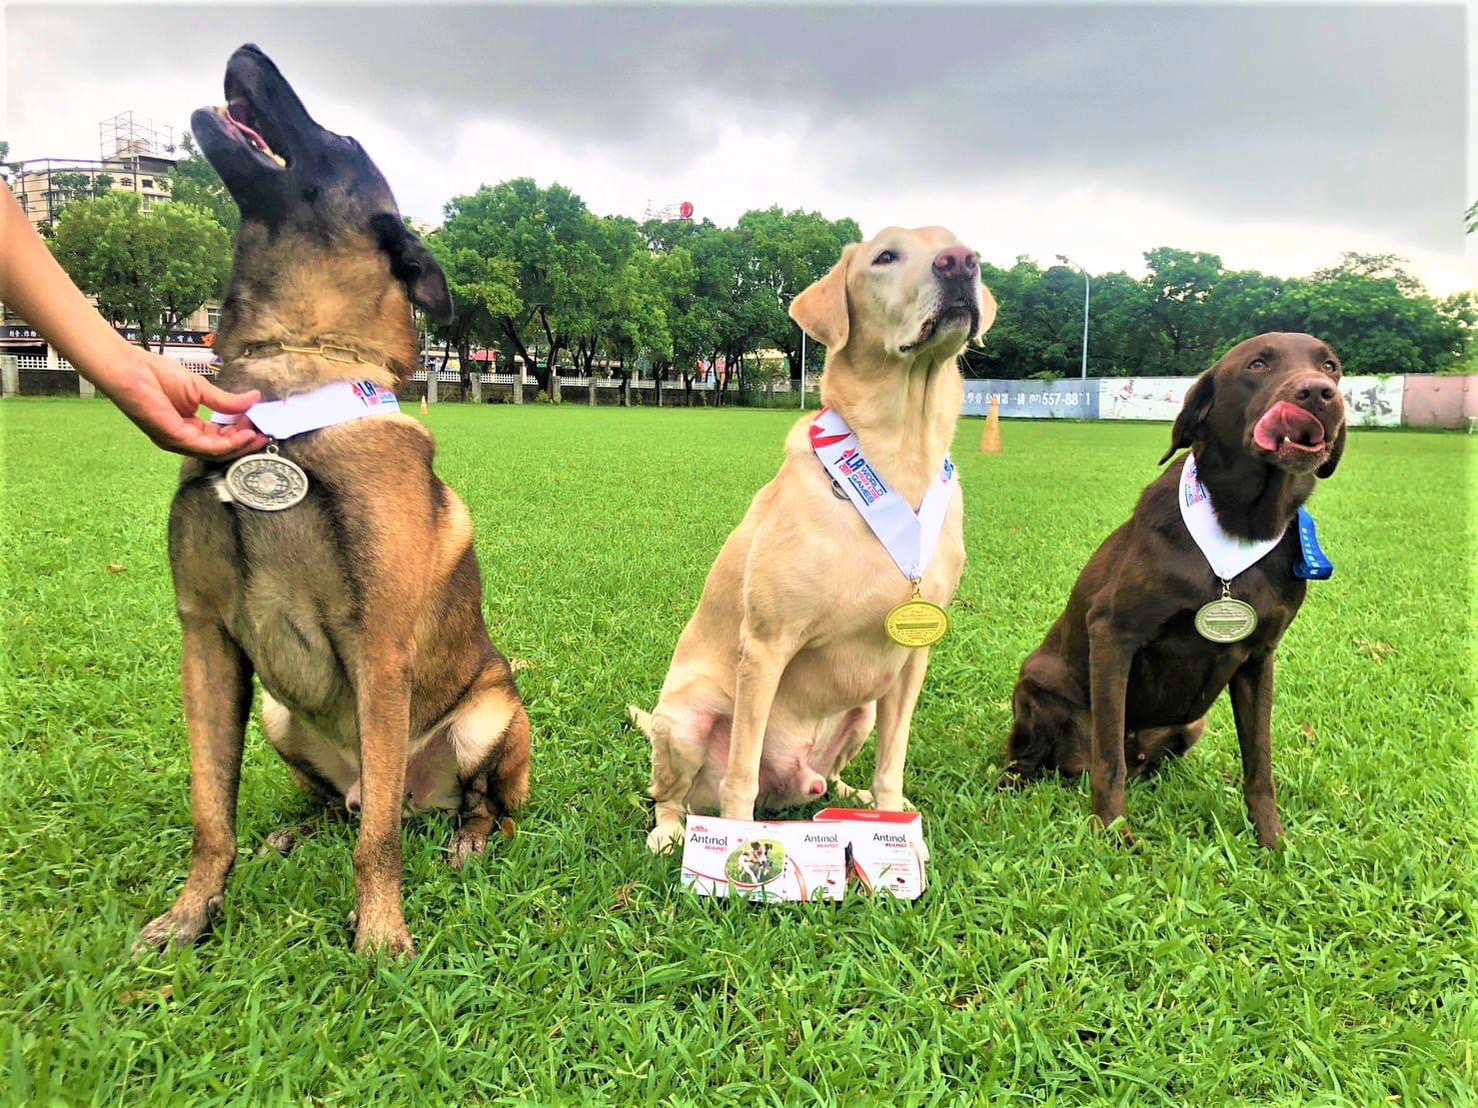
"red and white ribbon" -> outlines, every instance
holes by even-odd
[[[907,578],[918,583],[934,555],[953,493],[956,471],[947,455],[938,479],[929,486],[917,513],[903,496],[891,488],[864,457],[858,437],[837,412],[825,407],[810,424],[810,440],[815,454]]]

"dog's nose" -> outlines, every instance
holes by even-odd
[[[1336,385],[1327,377],[1317,376],[1304,379],[1296,384],[1293,399],[1303,404],[1321,407],[1334,399],[1338,392]]]
[[[944,278],[969,277],[978,273],[978,261],[974,252],[963,246],[953,246],[940,251],[934,259],[933,266],[937,275]]]

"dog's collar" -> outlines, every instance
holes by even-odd
[[[299,354],[321,357],[327,360],[343,364],[363,364],[386,369],[392,368],[379,359],[366,356],[362,350],[340,344],[320,344],[316,346],[295,345],[282,342],[269,342],[246,346],[239,357],[243,359],[264,358],[284,353]]]

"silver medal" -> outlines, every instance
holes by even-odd
[[[1222,597],[1199,608],[1194,618],[1195,627],[1200,635],[1209,641],[1220,644],[1228,644],[1242,641],[1254,632],[1258,624],[1257,612],[1251,605],[1231,597],[1228,583],[1224,581]]]
[[[296,463],[279,455],[275,443],[269,445],[266,452],[240,458],[231,465],[225,475],[225,482],[232,499],[244,506],[263,511],[280,511],[298,504],[306,495],[309,483],[307,475]]]

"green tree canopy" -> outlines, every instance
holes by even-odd
[[[137,326],[144,347],[176,328],[208,299],[222,295],[230,264],[230,242],[223,228],[206,211],[184,203],[158,203],[145,213],[138,195],[115,191],[97,198],[72,201],[62,211],[49,246],[78,287],[96,298],[100,312],[114,324]]]
[[[185,130],[179,146],[184,155],[173,166],[167,179],[172,199],[177,202],[194,205],[205,210],[233,237],[240,224],[240,213],[219,175],[197,148],[189,131]]]

